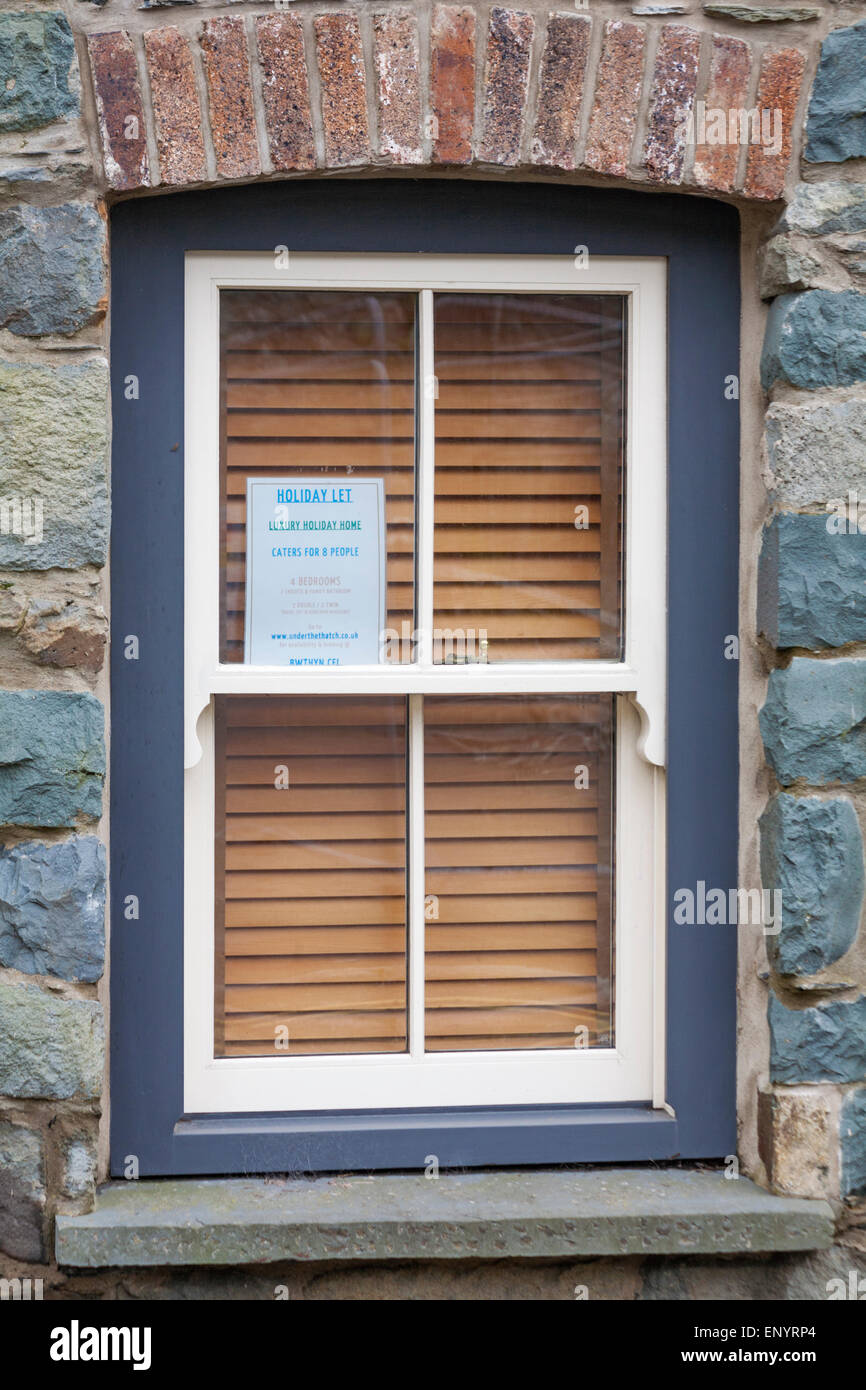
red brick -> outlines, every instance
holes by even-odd
[[[432,57],[431,64],[431,90],[433,162],[443,164],[465,164],[471,162],[475,101],[475,49],[476,21],[474,9],[441,4],[434,7],[431,34]]]
[[[684,26],[669,24],[662,29],[657,50],[650,100],[644,160],[649,177],[655,181],[675,184],[681,181],[686,149],[690,134],[701,49],[701,37],[699,33]]]
[[[374,28],[380,153],[400,164],[416,164],[422,161],[418,27],[416,17],[408,10],[390,10],[374,15]]]
[[[573,169],[575,165],[575,149],[579,128],[591,27],[591,21],[585,17],[551,14],[541,64],[532,156],[534,162],[564,169]]]
[[[207,177],[207,166],[202,127],[202,118],[191,51],[185,39],[176,27],[166,26],[145,31],[144,42],[155,122],[161,179],[165,184],[176,185],[204,181]]]
[[[698,186],[725,192],[733,190],[736,179],[741,147],[738,141],[727,138],[731,128],[730,113],[746,109],[751,69],[751,48],[748,43],[726,35],[714,35],[713,40],[708,84],[702,110],[698,111],[695,130],[696,147],[692,178]],[[715,116],[716,130],[712,113],[724,114],[725,143],[710,143],[700,135],[721,135],[721,121]]]
[[[634,136],[642,85],[646,33],[645,28],[627,21],[614,20],[606,22],[603,46],[584,159],[586,166],[602,173],[620,176],[627,174]]]
[[[146,140],[146,126],[135,55],[130,38],[125,31],[88,35],[88,48],[93,75],[94,87],[106,178],[113,189],[126,190],[148,185],[150,181]]]
[[[205,21],[201,41],[208,95],[211,130],[218,174],[224,178],[240,178],[253,176],[261,172],[255,121],[246,35],[243,20],[239,18],[213,18]]]
[[[483,128],[478,158],[485,162],[509,166],[519,163],[528,87],[529,67],[534,21],[532,14],[494,6],[490,14],[484,82]]]
[[[782,198],[791,151],[794,124],[805,64],[804,56],[798,49],[788,49],[763,52],[756,104],[762,122],[764,112],[770,112],[769,131],[772,142],[780,128],[781,148],[778,154],[771,153],[762,143],[749,144],[744,192],[751,197],[770,200]]]
[[[329,167],[354,165],[369,162],[371,155],[366,99],[366,74],[357,13],[349,12],[322,14],[316,17],[317,59],[322,91],[322,115],[325,139],[326,163]]]
[[[315,168],[316,159],[302,23],[296,14],[277,14],[257,18],[255,22],[257,44],[262,72],[262,91],[270,153],[275,170],[298,170]]]

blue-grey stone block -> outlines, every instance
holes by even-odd
[[[775,647],[829,648],[866,640],[866,533],[834,530],[832,515],[801,515],[786,513],[776,516],[764,533],[759,568],[758,609],[759,629]]]
[[[852,26],[831,31],[823,41],[818,68],[812,90],[807,119],[805,159],[813,163],[836,162],[866,156],[866,19]]]
[[[842,1166],[841,1196],[845,1197],[866,1194],[866,1087],[848,1093],[843,1100],[840,1123],[840,1135]]]
[[[0,325],[18,336],[71,335],[103,315],[105,310],[104,222],[94,207],[73,203],[43,208],[19,205],[0,212]]]
[[[846,659],[815,660],[796,656],[787,669],[771,671],[766,701],[758,717],[768,761],[783,786],[801,779],[817,787],[834,782],[848,782],[866,776],[866,660]]]
[[[854,291],[809,290],[801,293],[780,295],[773,303],[768,316],[761,363],[761,378],[764,389],[769,390],[779,379],[804,389],[850,385],[866,379],[866,296]]]
[[[823,1082],[846,1083],[866,1080],[866,995],[851,1001],[837,1001],[800,1010],[789,1009],[771,991],[768,1012],[770,1031],[770,1063],[771,1081],[780,1084],[803,1084]]]
[[[79,107],[77,74],[73,74],[74,44],[71,30],[65,15],[56,11],[44,13],[18,12],[0,14],[0,132],[30,130],[77,113]]]
[[[70,981],[94,982],[102,976],[104,964],[104,919],[106,895],[106,859],[104,845],[95,837],[87,836],[56,844],[25,842],[0,851],[0,964],[31,974],[52,974]]]
[[[774,230],[778,233],[799,232],[812,236],[866,231],[866,189],[865,185],[839,180],[814,183],[801,183],[796,186],[793,197],[782,214]]]
[[[78,815],[95,819],[101,815],[105,760],[103,705],[91,695],[51,691],[0,691],[0,824],[35,826],[72,826]]]
[[[101,1005],[95,1000],[66,998],[31,984],[10,983],[0,979],[0,1094],[14,1099],[67,1099],[75,1095],[84,1100],[96,1100],[100,1097],[104,1063],[104,1029]]]
[[[853,805],[842,799],[797,798],[784,794],[774,796],[760,820],[762,882],[766,889],[781,891],[781,931],[765,938],[772,967],[782,974],[812,975],[839,959],[853,944],[859,927],[864,888],[863,842]]]

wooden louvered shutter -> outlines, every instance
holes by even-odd
[[[401,1051],[406,1047],[406,700],[401,698],[304,698],[224,697],[217,700],[216,758],[217,884],[216,1049],[222,1056]]]
[[[252,693],[216,699],[216,891],[215,1050],[219,1057],[402,1052],[407,1050],[409,719],[408,696],[262,696]],[[621,652],[624,301],[617,295],[435,293],[434,297],[435,401],[434,629],[488,637],[481,659],[536,663],[618,656]],[[612,1039],[613,698],[608,695],[450,695],[424,697],[425,867],[425,1030],[427,1052],[609,1046]],[[386,491],[388,622],[393,631],[415,627],[416,297],[400,293],[242,289],[221,292],[222,660],[243,662],[246,478],[383,477]]]
[[[507,696],[492,698],[433,697],[425,701],[425,784],[426,888],[432,916],[426,926],[426,1043],[428,1051],[512,1048],[557,1048],[608,1041],[611,1016],[611,898],[613,702],[610,697],[553,696]]]
[[[258,292],[241,290],[221,293],[222,499],[222,661],[243,661],[247,476],[278,479],[320,474],[324,477],[382,477],[385,483],[388,556],[386,573],[388,625],[398,633],[413,618],[415,469],[415,296],[410,294],[287,290]],[[395,645],[385,649],[408,659],[409,649]]]
[[[471,294],[435,295],[436,431],[436,501],[435,622],[437,629],[487,632],[486,659],[535,661],[618,656],[620,639],[620,525],[622,440],[623,300],[618,296]]]

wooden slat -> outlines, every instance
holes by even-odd
[[[362,410],[320,412],[309,410],[294,410],[286,413],[269,411],[230,410],[226,421],[229,437],[253,438],[258,437],[279,438],[286,435],[294,439],[323,438],[330,440],[372,438],[413,439],[415,426],[413,410],[386,411]]]
[[[509,381],[506,392],[499,381],[465,381],[438,377],[437,409],[447,411],[453,410],[496,411],[538,410],[599,411],[601,402],[601,388],[594,383],[567,382],[544,380],[527,382]]]
[[[405,696],[354,696],[351,701],[323,700],[319,697],[254,695],[249,697],[235,696],[228,704],[226,711],[226,727],[266,725],[312,726],[318,730],[330,726],[356,728],[360,725],[386,725],[405,721]]]
[[[364,786],[375,783],[404,785],[404,766],[395,758],[358,756],[326,757],[310,755],[309,744],[300,755],[293,755],[289,769],[289,785],[284,794],[288,794],[293,787],[326,784],[330,786]],[[276,767],[287,766],[283,758],[273,757],[230,757],[226,770],[227,783],[235,785],[261,784],[273,787]]]
[[[573,1029],[563,1033],[541,1033],[535,1032],[523,1035],[518,1034],[512,1035],[504,1034],[472,1036],[432,1037],[427,1040],[427,1051],[432,1053],[462,1051],[507,1051],[569,1049],[574,1048],[575,1034]],[[587,1023],[588,1028],[589,1046],[594,1044],[594,1028]],[[586,1020],[591,1021],[594,1015],[587,1012]],[[538,1022],[539,1028],[545,1021],[541,1017]],[[233,1048],[225,1055],[235,1055]]]
[[[384,382],[410,384],[414,382],[415,362],[413,349],[389,353],[369,351],[342,352],[338,350],[325,354],[312,355],[290,349],[277,353],[265,350],[224,351],[225,374],[228,381],[253,380],[302,381],[347,381],[354,385]]]
[[[483,962],[488,953],[494,954],[498,952],[521,953],[525,952],[546,954],[557,951],[594,953],[596,944],[595,924],[591,922],[581,923],[569,920],[559,923],[534,921],[511,925],[501,921],[485,924],[444,925],[437,922],[428,923],[425,932],[425,946],[431,958],[442,953],[466,953],[472,957],[480,953]],[[439,968],[432,958],[429,963],[430,970]]]
[[[372,811],[355,814],[319,815],[303,813],[289,814],[228,816],[225,822],[225,835],[228,842],[254,842],[273,841],[285,844],[295,841],[310,842],[321,836],[332,843],[354,840],[403,839],[405,832],[405,814],[390,814]]]
[[[338,970],[342,981],[349,983],[368,982],[405,982],[405,968],[401,945],[397,952],[384,954],[369,952],[335,955],[331,954],[295,956],[289,953],[246,955],[228,960],[226,966],[226,983],[232,985],[246,984],[250,985],[288,983],[298,985],[307,983],[314,984],[330,979]],[[541,952],[541,956],[556,954]]]
[[[226,931],[226,948],[232,968],[245,957],[298,961],[305,956],[315,957],[314,968],[321,971],[320,957],[335,955],[347,958],[370,953],[377,958],[392,957],[404,952],[406,939],[405,928],[369,924],[364,932],[358,932],[355,926],[300,928],[247,929]]]
[[[406,995],[405,984],[402,979],[382,981],[366,981],[358,983],[342,978],[332,983],[300,984],[226,985],[226,1015],[234,1014],[287,1011],[325,1013],[323,1012],[401,1010],[405,1007]],[[333,1033],[342,1036],[339,1020],[334,1020]]]
[[[583,751],[582,724],[551,721],[549,725],[535,722],[512,720],[507,713],[501,723],[477,723],[470,730],[459,724],[433,722],[427,726],[426,745],[428,755],[470,752],[473,756],[508,755],[515,754],[523,761],[534,756],[561,755],[566,753],[575,757]],[[500,761],[498,780],[508,777],[509,768]],[[325,736],[334,741],[341,739],[342,731],[328,730]],[[481,699],[476,709],[481,712]],[[444,711],[447,717],[449,713],[446,705]],[[488,777],[492,770],[487,766]]]
[[[427,1034],[431,1041],[438,1036],[462,1038],[467,1047],[473,1035],[488,1033],[495,1037],[498,1032],[503,1030],[515,1035],[531,1035],[538,1031],[557,1031],[573,1040],[575,1028],[583,1024],[595,1024],[595,1018],[591,988],[584,988],[582,992],[585,997],[569,1007],[563,1005],[546,1007],[521,1006],[453,1009],[449,1008],[436,1009],[428,1012]]]
[[[545,957],[559,953],[587,956],[595,954],[595,928],[593,924],[559,923],[530,923],[444,926],[432,921],[426,925],[425,945],[431,956],[460,954],[467,958],[470,969],[482,968],[474,958],[478,952],[521,955],[525,952]],[[318,957],[369,954],[382,958],[397,955],[404,950],[406,937],[404,927],[371,926],[361,934],[353,926],[298,928],[236,928],[226,932],[226,950],[234,963],[246,956],[298,960],[306,956]],[[317,958],[315,968],[322,968]]]
[[[465,980],[502,980],[514,978],[547,981],[555,978],[572,979],[576,978],[591,979],[595,976],[595,952],[591,950],[533,950],[524,948],[511,951],[490,950],[481,955],[464,951],[431,953],[426,965],[426,978],[432,981]]]
[[[293,1057],[307,1055],[348,1054],[364,1053],[369,1054],[404,1052],[405,1046],[401,1036],[394,1039],[370,1037],[336,1039],[325,1037],[312,1040],[297,1037],[297,1028],[294,1035],[288,1039],[288,1049],[279,1053],[279,1057]],[[246,1056],[262,1056],[266,1049],[262,1042],[226,1040],[223,1055],[227,1057]]]
[[[369,324],[362,322],[347,322],[338,324],[307,325],[303,324],[226,324],[223,333],[224,349],[231,351],[246,348],[276,352],[293,351],[325,356],[334,349],[343,352],[354,350],[366,352],[389,353],[397,351],[408,352],[414,344],[409,329],[401,323],[383,325],[380,331],[374,335]]]
[[[369,1048],[360,1045],[364,1039],[374,1040],[389,1039],[398,1045],[392,1050],[405,1050],[405,1009],[399,1008],[392,1011],[359,1011],[341,1010],[339,1022],[342,1032],[335,1034],[335,1020],[333,1011],[318,1013],[263,1012],[234,1015],[226,1019],[226,1041],[259,1041],[267,1045],[259,1055],[275,1055],[274,1042],[276,1027],[287,1027],[289,1034],[289,1054],[292,1049],[292,1040],[319,1040],[339,1043],[332,1051],[380,1051],[375,1045]],[[344,1044],[350,1040],[354,1041],[356,1047],[350,1048]]]
[[[226,901],[226,927],[238,929],[278,928],[302,929],[338,925],[362,926],[378,928],[386,924],[399,924],[403,931],[406,923],[405,901],[401,895],[369,895],[365,897],[353,896],[343,891],[339,897],[304,898],[300,896],[271,899],[239,897],[237,901]],[[333,892],[346,886],[333,884]]]
[[[597,885],[596,874],[592,868],[559,866],[520,866],[516,867],[433,869],[427,873],[427,891],[436,895],[462,894],[473,895],[481,893],[509,895],[522,894],[595,893]]]
[[[556,837],[535,837],[532,832],[531,813],[527,817],[527,828],[523,835],[515,838],[466,838],[443,840],[434,838],[428,839],[426,858],[428,872],[439,869],[482,866],[486,869],[506,865],[523,868],[543,866],[549,870],[555,866],[596,865],[596,848],[593,838],[567,838],[564,833]]]
[[[441,1021],[436,1017],[440,1010],[452,1018],[460,1010],[496,1009],[511,1010],[522,1007],[539,1007],[544,1008],[595,1004],[595,981],[576,978],[483,978],[438,980],[427,975],[426,990],[428,1027],[432,1019],[434,1033],[441,1031]],[[363,986],[371,991],[374,986]]]
[[[425,826],[428,839],[474,839],[524,837],[536,838],[541,837],[555,838],[576,835],[594,837],[596,833],[596,815],[586,809],[574,810],[577,794],[572,787],[563,789],[571,795],[572,805],[561,810],[543,811],[527,807],[521,787],[520,810],[487,812],[483,819],[463,808],[462,787],[459,796],[460,810],[436,811],[427,803]],[[513,805],[515,799],[513,786],[510,787]]]
[[[293,326],[312,322],[339,325],[347,321],[360,322],[374,328],[380,323],[405,322],[407,295],[371,293],[365,290],[322,291],[318,289],[296,288],[285,290],[243,288],[223,291],[221,305],[223,321],[230,323],[267,323],[280,322]]]
[[[226,873],[226,899],[243,898],[270,898],[332,896],[335,892],[361,896],[405,896],[405,873],[398,870],[380,869],[335,871],[330,868],[316,870],[238,872]]]
[[[260,475],[272,470],[288,477],[321,473],[324,478],[339,480],[356,468],[369,471],[369,476],[383,476],[387,485],[390,471],[412,469],[414,462],[414,443],[410,440],[344,440],[336,443],[331,439],[296,440],[290,437],[282,437],[275,440],[256,438],[245,440],[232,437],[226,440],[226,459],[228,470]],[[560,466],[591,467],[598,464],[598,446],[593,444],[587,449],[588,457],[585,463],[579,456],[566,461]]]
[[[465,555],[451,556],[443,553],[437,558],[436,570],[439,588],[451,583],[473,583],[480,587],[484,583],[502,585],[523,581],[529,572],[537,584],[561,581],[576,582],[595,582],[598,571],[597,556],[590,553],[570,555],[566,560],[560,555],[534,555],[530,558],[522,555]]]
[[[405,868],[405,844],[402,838],[339,841],[329,837],[320,843],[252,843],[242,842],[226,843],[226,870],[248,873],[261,871],[318,870],[335,873],[400,869]]]
[[[308,754],[311,746],[310,731],[304,728],[259,726],[255,727],[230,728],[227,733],[227,750],[229,756],[252,754],[263,756],[281,754],[287,756]],[[323,728],[317,732],[315,746],[318,757],[352,756],[363,747],[366,759],[378,755],[393,761],[396,755],[393,731],[376,725],[365,727],[362,742],[356,729],[338,726]],[[388,780],[386,768],[383,779]]]
[[[275,381],[227,380],[226,405],[229,411],[228,424],[233,433],[234,410],[327,411],[364,408],[369,409],[413,411],[416,402],[411,373],[407,381],[324,382],[314,381]],[[599,391],[585,396],[597,411],[599,405]]]
[[[425,710],[425,726],[447,726],[458,727],[464,724],[488,725],[492,721],[498,725],[519,725],[523,723],[537,723],[547,730],[551,724],[580,726],[587,734],[597,729],[599,718],[606,715],[609,708],[609,696],[527,694],[492,696],[450,696],[446,699],[434,698],[428,701]]]
[[[495,611],[517,609],[522,611],[543,610],[599,609],[600,593],[598,584],[580,584],[540,585],[532,579],[532,566],[528,564],[521,582],[505,584],[487,584],[435,585],[434,600],[440,612],[469,610],[482,611]]]
[[[481,893],[456,880],[452,880],[452,893],[438,893],[438,921],[445,925],[459,924],[522,923],[530,926],[543,918],[566,922],[596,922],[596,885],[594,880],[584,877],[576,888],[569,885],[563,890],[536,882],[532,891],[497,896],[493,891]]]

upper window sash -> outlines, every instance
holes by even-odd
[[[202,754],[196,726],[214,693],[494,693],[539,691],[616,692],[630,695],[641,716],[640,751],[649,763],[665,765],[666,580],[666,261],[662,258],[590,257],[588,263],[561,256],[491,256],[288,253],[186,254],[185,326],[187,363],[185,507],[187,516],[185,567],[185,766],[195,766]],[[219,373],[220,290],[247,289],[405,290],[419,294],[417,430],[417,624],[421,639],[413,663],[321,669],[220,663],[219,645]],[[433,292],[457,290],[487,292],[609,293],[625,296],[628,308],[623,580],[625,588],[623,659],[455,665],[433,664],[433,547],[435,392],[427,388],[434,378]]]

